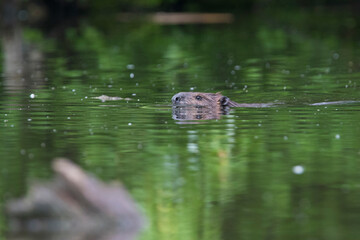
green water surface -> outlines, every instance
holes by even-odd
[[[234,24],[196,25],[159,25],[148,23],[124,23],[87,19],[80,19],[78,26],[68,27],[54,34],[30,27],[19,27],[19,34],[2,41],[0,71],[0,196],[2,206],[8,199],[23,196],[34,179],[50,179],[52,175],[50,164],[54,157],[68,157],[104,181],[122,181],[136,200],[148,220],[148,225],[139,238],[144,240],[223,239],[287,239],[331,240],[336,239],[358,239],[360,235],[360,103],[312,106],[308,104],[329,101],[359,101],[360,54],[359,21],[346,12],[333,15],[326,12],[299,12],[237,16]],[[284,104],[268,108],[237,108],[218,119],[186,123],[172,119],[171,96],[180,91],[221,92],[235,101],[247,103],[280,102]],[[132,99],[104,102],[93,98],[102,95],[115,96]],[[1,230],[6,230],[6,218],[1,214]],[[22,54],[15,53],[21,46]]]

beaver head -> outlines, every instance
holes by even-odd
[[[196,106],[213,107],[217,107],[217,106],[221,107],[230,106],[229,103],[231,103],[230,99],[227,97],[220,94],[222,93],[214,93],[192,92],[181,92],[176,94],[172,97],[172,101],[173,105],[180,106]]]

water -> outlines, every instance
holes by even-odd
[[[105,181],[123,181],[148,218],[148,226],[139,239],[355,239],[360,233],[358,226],[360,215],[359,200],[360,116],[358,99],[359,74],[358,41],[353,28],[341,25],[342,17],[338,25],[328,26],[325,20],[312,25],[300,24],[290,17],[279,16],[269,21],[264,17],[243,17],[231,25],[173,26],[133,23],[111,23],[102,28],[102,22],[83,20],[78,28],[69,28],[52,39],[37,29],[23,28],[2,43],[0,115],[0,187],[1,205],[7,200],[24,195],[32,179],[49,179],[52,175],[50,168],[50,159],[60,156],[68,157]],[[179,121],[172,118],[171,97],[179,91],[219,92],[240,103],[258,103],[281,102],[278,106],[266,108],[234,108],[228,114],[212,120]],[[132,99],[128,100],[102,101],[94,98],[103,95]],[[328,101],[356,101],[349,104],[309,105]],[[2,230],[6,230],[6,218],[1,215]],[[10,49],[20,49],[26,45],[22,54]],[[301,17],[312,18],[312,14],[302,13]]]

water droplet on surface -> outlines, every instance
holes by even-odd
[[[299,175],[304,173],[305,169],[304,167],[300,165],[297,165],[292,168],[293,173]]]

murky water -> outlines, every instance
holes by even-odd
[[[140,239],[355,239],[359,236],[360,200],[360,122],[359,70],[360,64],[358,42],[354,29],[334,25],[332,30],[325,22],[312,27],[287,21],[270,21],[245,17],[231,25],[175,26],[112,23],[104,29],[96,22],[83,21],[78,29],[68,28],[54,39],[36,29],[20,28],[2,42],[0,126],[0,190],[1,202],[24,194],[32,179],[46,179],[51,176],[50,163],[52,158],[60,156],[68,157],[106,181],[121,180],[129,189],[148,219],[148,226]],[[235,108],[216,119],[185,121],[174,120],[170,97],[181,91],[221,92],[232,100],[242,103],[283,103],[270,108]],[[132,99],[103,101],[95,98],[102,95]],[[329,101],[356,101],[348,103],[309,105]],[[6,219],[2,216],[2,230],[6,229]]]

